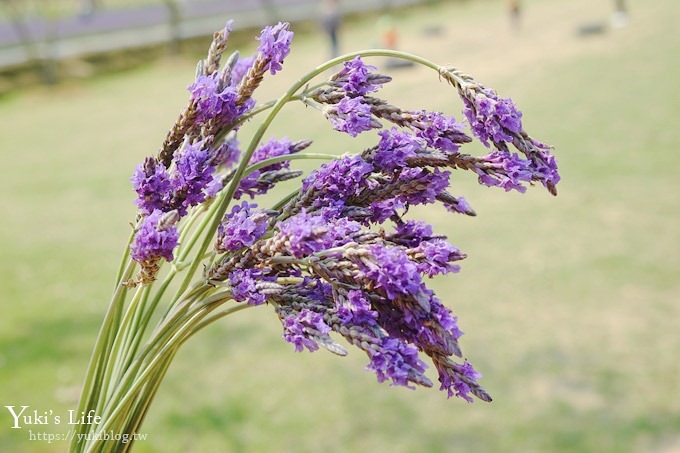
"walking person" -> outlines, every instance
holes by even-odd
[[[623,27],[627,24],[628,18],[628,14],[625,0],[615,0],[614,9],[611,19],[612,26],[619,28]]]
[[[323,0],[322,5],[322,10],[321,23],[323,28],[329,39],[330,47],[330,55],[332,59],[339,55],[339,42],[338,31],[340,27],[341,19],[341,15],[339,5],[339,0]]]
[[[520,0],[507,0],[511,27],[514,31],[519,30],[520,26],[520,22],[521,10]]]

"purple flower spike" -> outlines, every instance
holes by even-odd
[[[260,43],[258,50],[260,54],[267,62],[266,68],[273,75],[282,69],[282,65],[283,61],[290,51],[290,46],[294,33],[290,31],[288,23],[279,22],[276,26],[268,26],[263,29],[258,39]]]
[[[513,135],[522,132],[521,114],[510,98],[499,98],[493,90],[484,89],[477,91],[473,99],[463,98],[465,104],[464,113],[470,124],[473,132],[486,146],[490,146],[489,141],[496,143],[513,142]]]
[[[199,122],[203,123],[217,116],[221,111],[221,104],[218,95],[218,78],[214,75],[199,75],[194,82],[188,88],[192,99],[197,103],[197,118]]]
[[[431,277],[440,274],[444,274],[454,272],[459,272],[460,266],[451,264],[452,261],[457,261],[466,257],[458,249],[442,239],[432,239],[434,240],[423,241],[416,250],[423,254],[425,258],[422,262],[418,264],[418,271]]]
[[[175,224],[177,217],[177,213],[173,212],[165,214],[161,210],[156,210],[144,218],[136,234],[133,242],[130,247],[131,253],[131,257],[136,261],[140,263],[151,260],[163,258],[167,261],[173,261],[173,250],[177,245],[179,236]]]
[[[239,199],[245,195],[249,195],[252,199],[253,197],[267,193],[277,182],[276,178],[272,179],[263,176],[286,170],[290,167],[290,162],[288,160],[281,162],[269,165],[251,173],[246,177],[242,179],[235,193],[234,198]],[[249,162],[251,164],[258,163],[270,158],[296,153],[308,147],[312,141],[304,141],[290,142],[287,138],[282,139],[273,139],[258,148],[253,154]]]
[[[258,305],[263,304],[266,300],[266,296],[258,291],[257,284],[258,280],[262,280],[262,271],[253,269],[237,269],[229,274],[229,282],[232,288],[232,295],[237,302],[244,302],[251,305]]]
[[[342,205],[346,199],[359,193],[363,188],[368,187],[367,177],[374,168],[360,156],[347,156],[323,165],[317,170],[310,174],[302,183],[303,191],[313,190],[319,193],[311,205],[315,208]]]
[[[218,252],[234,251],[244,247],[253,245],[266,231],[268,224],[268,217],[266,213],[256,210],[257,205],[243,202],[241,204],[234,206],[231,213],[227,214],[218,229],[217,244],[217,248]]]
[[[206,196],[206,188],[213,180],[213,175],[215,167],[211,166],[209,160],[209,154],[207,150],[202,149],[202,142],[186,144],[176,162],[176,172],[172,181],[173,188],[175,193],[175,204],[181,216],[186,215],[187,210],[192,206],[199,204],[205,200]]]
[[[381,124],[377,120],[373,119],[370,106],[363,102],[362,98],[358,97],[355,98],[343,97],[340,102],[327,110],[326,115],[329,119],[335,130],[343,132],[355,137],[361,133],[376,128],[380,128]]]
[[[376,373],[379,382],[383,382],[389,379],[392,381],[392,385],[397,385],[409,387],[409,382],[413,380],[413,375],[422,376],[427,367],[423,361],[418,357],[418,350],[414,347],[394,338],[386,337],[380,346],[379,350],[372,355],[368,368]]]
[[[343,306],[338,309],[338,315],[342,323],[349,328],[353,326],[377,326],[378,313],[373,310],[370,303],[362,292],[357,290],[350,290],[347,295],[347,305]]]
[[[302,212],[281,223],[278,227],[281,236],[286,238],[287,249],[293,256],[300,258],[322,250],[343,244],[348,241],[350,235],[360,230],[361,226],[356,222],[343,218],[329,221],[322,215],[309,215],[304,209]]]
[[[166,207],[170,194],[171,186],[170,177],[165,167],[153,157],[148,157],[144,162],[137,167],[131,179],[135,191],[138,195],[137,201],[137,205],[144,214],[150,214],[155,210],[162,210]]]
[[[421,221],[410,220],[398,225],[394,234],[388,237],[389,240],[401,245],[408,247],[416,247],[423,241],[431,239],[433,235],[433,230],[431,225]]]
[[[399,197],[402,201],[411,205],[428,204],[433,203],[438,195],[443,192],[449,185],[449,180],[450,172],[437,169],[431,172],[425,169],[417,168],[409,168],[402,171],[398,180],[402,187],[403,192]]]
[[[373,162],[377,168],[391,171],[396,169],[405,167],[407,158],[415,156],[418,150],[424,147],[422,143],[412,135],[403,132],[395,128],[389,130],[379,132],[380,138],[377,150],[373,158]]]
[[[514,190],[525,193],[526,189],[522,183],[529,183],[533,178],[532,170],[530,161],[523,159],[517,154],[497,150],[484,157],[483,160],[489,164],[489,172],[482,169],[476,169],[481,184],[491,187],[495,186],[501,187],[507,191]]]
[[[283,326],[284,332],[283,336],[286,341],[294,345],[296,352],[301,352],[306,348],[311,352],[315,351],[319,348],[318,343],[311,337],[326,335],[330,332],[330,328],[323,320],[323,316],[307,309],[302,309],[299,313],[295,313],[295,315],[287,317],[283,320]]]
[[[395,247],[386,247],[379,245],[374,245],[369,247],[375,261],[372,263],[362,262],[360,268],[365,277],[373,282],[377,288],[381,288],[384,292],[387,298],[391,300],[401,295],[410,295],[415,296],[420,294],[422,289],[422,281],[418,270],[416,264],[409,260],[405,252],[399,248]]]
[[[333,78],[347,94],[353,97],[366,95],[368,93],[376,91],[383,85],[380,82],[390,81],[387,77],[376,78],[371,76],[376,67],[370,65],[366,65],[358,55],[353,60],[345,62],[343,69]]]
[[[445,208],[450,212],[454,212],[471,216],[476,216],[476,212],[474,210],[468,202],[464,197],[457,197],[451,196],[443,203]]]
[[[449,117],[437,112],[432,112],[422,111],[415,116],[414,123],[416,127],[416,136],[424,140],[428,146],[435,148],[448,153],[456,153],[459,149],[461,144],[470,142],[472,140],[465,133],[463,124],[456,121],[453,117]]]
[[[217,119],[222,124],[232,124],[242,115],[254,106],[254,101],[250,100],[241,105],[237,104],[238,92],[236,87],[231,85],[223,86],[220,73],[216,73],[209,75],[199,75],[193,84],[188,87],[193,101],[196,105],[196,119],[199,124],[204,124],[211,120]]]
[[[469,402],[474,401],[470,395],[478,388],[477,380],[481,378],[481,374],[476,371],[468,361],[461,365],[447,360],[448,363],[444,364],[437,363],[439,374],[439,379],[441,384],[440,389],[447,391],[449,399],[454,396],[464,399]],[[491,400],[486,394],[487,401]]]

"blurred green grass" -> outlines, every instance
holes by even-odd
[[[444,3],[395,15],[402,48],[462,68],[519,103],[528,131],[555,145],[563,177],[557,199],[538,188],[522,195],[479,187],[471,175],[455,173],[453,191],[466,196],[479,214],[474,219],[452,216],[435,209],[419,209],[413,214],[427,219],[469,255],[461,273],[432,285],[461,319],[464,353],[485,375],[483,383],[496,399],[490,404],[449,401],[437,390],[410,391],[376,384],[358,350],[343,360],[325,353],[297,354],[281,340],[278,319],[265,306],[211,327],[187,345],[174,364],[143,429],[150,438],[136,445],[137,451],[365,451],[670,452],[680,450],[680,335],[680,213],[678,209],[680,132],[679,35],[680,4],[673,0],[634,3],[629,27],[581,39],[575,33],[579,23],[608,20],[609,7],[585,1],[527,0],[521,32],[511,34],[500,2]],[[0,102],[1,210],[6,217],[0,224],[0,299],[0,402],[65,413],[74,404],[87,360],[113,284],[112,280],[134,211],[128,179],[134,164],[155,150],[187,98],[183,88],[191,81],[194,61],[178,58],[79,84],[22,92]],[[460,105],[431,71],[398,71],[383,94],[403,107],[436,109],[459,115]],[[360,149],[371,137],[354,140],[333,134],[315,113],[296,107],[273,125],[272,134],[314,138],[316,151],[339,152]],[[320,62],[326,50],[318,36],[300,36],[283,73],[263,86],[260,99],[275,96],[305,68]],[[66,444],[28,441],[26,430],[11,430],[9,413],[0,412],[0,451],[64,451]],[[349,23],[343,32],[345,51],[365,47],[380,41],[371,19]],[[424,27],[443,26],[440,36],[423,34]],[[62,427],[46,426],[45,431],[63,432]]]

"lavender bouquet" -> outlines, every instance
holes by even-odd
[[[476,173],[480,184],[523,192],[537,181],[553,194],[560,177],[549,147],[526,134],[516,105],[461,72],[414,55],[390,50],[367,50],[339,56],[305,74],[275,101],[258,104],[252,96],[266,75],[279,73],[294,36],[286,22],[261,30],[257,55],[242,59],[236,51],[221,64],[232,24],[215,34],[206,58],[198,64],[195,82],[189,86],[190,101],[166,137],[157,155],[146,158],[135,170],[132,179],[139,212],[117,276],[117,283],[93,352],[78,410],[95,423],[80,425],[71,445],[71,452],[128,451],[171,362],[181,345],[204,327],[241,310],[261,306],[271,306],[282,323],[283,337],[299,351],[323,348],[342,357],[348,353],[337,337],[363,351],[378,381],[401,386],[432,386],[423,357],[428,356],[435,368],[440,388],[451,398],[492,400],[478,382],[480,375],[463,356],[458,341],[461,335],[455,316],[425,284],[425,278],[460,270],[456,262],[467,257],[426,223],[404,218],[410,206],[439,203],[449,212],[476,215],[464,198],[448,193],[450,170],[459,169]],[[403,110],[374,94],[392,80],[361,60],[367,56],[403,59],[428,67],[460,97],[468,127],[439,112]],[[271,122],[289,102],[300,102],[322,112],[334,130],[354,136],[378,128],[376,146],[340,156],[309,151],[311,140],[263,139]],[[296,158],[328,161],[303,179],[299,188],[271,206],[261,207],[250,201],[271,190],[279,182],[302,176],[289,165]],[[481,158],[460,152],[460,148],[475,137],[491,150]],[[237,135],[245,121],[257,121],[259,126],[250,138]],[[326,81],[316,82],[317,77],[334,68],[338,71]]]

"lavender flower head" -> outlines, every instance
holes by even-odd
[[[513,135],[522,132],[521,114],[510,98],[499,98],[493,90],[480,89],[475,94],[473,99],[463,98],[465,106],[464,113],[470,124],[474,133],[484,145],[489,146],[489,141],[496,143],[513,142]]]
[[[172,185],[170,180],[170,176],[166,168],[153,157],[149,157],[145,159],[144,163],[137,166],[131,179],[133,187],[138,196],[136,203],[142,213],[148,215],[157,210],[162,210],[167,203],[170,196]]]
[[[396,169],[405,167],[407,159],[415,156],[418,151],[424,147],[422,143],[412,135],[401,131],[395,128],[389,130],[379,132],[380,138],[377,150],[373,158],[373,162],[375,166],[381,169],[391,171]]]
[[[448,117],[440,113],[436,112],[421,111],[416,114],[414,120],[414,124],[416,128],[416,136],[424,140],[428,146],[435,148],[448,153],[453,153],[457,152],[462,144],[472,141],[465,133],[464,125],[458,122],[452,117]]]
[[[355,233],[361,229],[361,224],[343,218],[328,221],[323,214],[311,215],[304,211],[282,222],[278,227],[281,238],[285,238],[289,253],[296,257],[303,257],[322,250],[328,249],[346,242],[351,234]]]
[[[211,120],[217,120],[223,124],[232,124],[242,115],[253,107],[254,101],[250,100],[242,104],[237,103],[238,95],[238,91],[236,87],[231,85],[225,85],[222,80],[222,76],[218,72],[210,75],[199,75],[194,82],[188,88],[191,94],[191,99],[196,105],[196,119],[199,124],[204,124]]]
[[[263,279],[263,275],[262,271],[254,269],[237,269],[229,274],[229,282],[231,286],[233,298],[238,302],[244,302],[251,305],[258,305],[263,304],[266,300],[266,296],[258,290],[258,281]]]
[[[375,262],[364,262],[360,265],[360,269],[368,280],[372,281],[376,287],[382,290],[388,299],[394,299],[402,295],[420,295],[422,287],[422,280],[416,264],[412,262],[406,254],[400,249],[396,247],[386,247],[378,245],[374,245],[369,247],[370,252],[374,258]]]
[[[140,263],[155,260],[162,258],[168,261],[174,260],[173,251],[177,245],[179,236],[175,224],[177,217],[176,211],[166,214],[159,210],[155,210],[144,218],[136,233],[134,240],[130,247],[131,257],[136,261]]]
[[[298,176],[298,172],[285,172],[290,166],[290,162],[286,160],[278,163],[271,164],[253,172],[242,179],[235,193],[234,198],[239,199],[245,195],[249,195],[252,198],[266,193],[279,181],[281,176],[286,177],[287,175]],[[312,142],[305,140],[294,142],[282,137],[282,139],[272,139],[257,149],[251,157],[249,163],[254,164],[276,157],[297,153],[307,148]]]
[[[188,209],[204,201],[206,197],[206,188],[212,181],[215,167],[211,165],[209,152],[203,148],[203,142],[187,143],[176,160],[176,170],[173,176],[172,182],[175,198],[175,207],[179,212],[181,216],[186,215]]]
[[[257,204],[250,204],[244,201],[239,205],[234,206],[231,213],[227,214],[218,228],[217,243],[217,250],[220,252],[234,251],[244,247],[253,245],[266,231],[268,223],[268,217],[266,213],[256,210]]]
[[[259,54],[267,61],[266,67],[273,76],[281,70],[283,61],[290,51],[290,47],[293,36],[293,32],[289,30],[289,24],[281,22],[274,26],[268,26],[263,29],[258,39],[260,42],[258,49]]]
[[[326,110],[325,114],[329,119],[335,130],[347,133],[354,138],[361,133],[376,128],[380,128],[381,124],[377,120],[373,119],[370,106],[363,102],[362,98],[358,97],[354,98],[344,97],[338,103]]]
[[[367,175],[373,171],[373,167],[359,156],[346,156],[322,166],[310,174],[302,183],[302,192],[315,192],[319,195],[314,199],[312,206],[316,208],[327,206],[336,206],[352,196],[360,193],[362,189],[368,186]]]
[[[410,379],[413,374],[421,374],[425,371],[426,367],[425,363],[420,359],[417,348],[404,342],[394,338],[386,337],[376,352],[372,354],[369,364],[367,368],[375,372],[379,382],[383,382],[390,379],[394,385],[409,386]]]
[[[333,80],[334,84],[340,86],[350,97],[362,96],[380,89],[383,83],[388,82],[391,78],[384,76],[377,76],[372,72],[377,68],[370,65],[366,65],[358,55],[353,60],[345,62],[342,70],[334,76]]]
[[[329,333],[331,329],[324,321],[323,316],[308,309],[303,309],[294,316],[286,317],[283,322],[284,339],[288,342],[294,345],[297,352],[301,352],[306,348],[312,352],[318,349],[318,343],[311,338],[317,335],[325,335]]]

